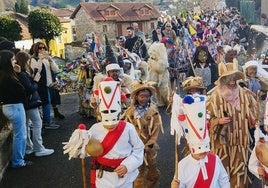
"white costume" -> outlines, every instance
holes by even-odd
[[[118,120],[121,112],[121,88],[120,83],[110,78],[107,78],[98,84],[98,92],[96,92],[100,100],[99,109],[101,116],[101,122],[94,124],[88,131],[82,130],[75,130],[68,143],[64,147],[64,153],[69,153],[69,158],[76,157],[84,158],[86,156],[85,151],[88,155],[93,157],[90,174],[91,183],[90,188],[132,188],[134,180],[135,180],[139,173],[138,168],[143,162],[144,150],[144,145],[142,141],[139,137],[133,124]],[[123,173],[118,174],[118,169],[123,169]]]
[[[171,185],[172,188],[190,188],[197,187],[204,188],[202,187],[217,188],[230,188],[230,184],[228,175],[220,159],[217,155],[210,153],[210,141],[207,121],[206,108],[206,96],[197,94],[187,95],[182,99],[178,95],[174,94],[173,99],[171,126],[172,130],[171,134],[175,130],[177,135],[178,133],[179,141],[182,134],[187,140],[189,147],[191,153],[181,160],[178,164],[178,177],[174,177],[174,179],[177,179],[177,182],[173,181]]]
[[[258,169],[260,165],[262,165],[264,167],[266,173],[268,173],[268,168],[263,165],[260,162],[257,157],[256,154],[255,147],[254,147],[251,154],[248,165],[249,171],[258,178],[260,179],[260,177],[258,173]],[[263,186],[266,188],[268,188],[268,186]]]
[[[184,158],[179,162],[178,167],[178,179],[180,180],[180,184],[179,188],[190,188],[194,187],[195,181],[197,178],[202,164],[205,165],[205,164],[208,160],[207,155],[204,159],[198,160],[194,159],[190,154]],[[211,183],[210,188],[230,188],[230,185],[228,175],[221,161],[217,155],[216,157],[216,164],[213,178]]]
[[[132,187],[132,183],[136,178],[138,174],[138,168],[143,162],[143,157],[144,145],[137,134],[135,128],[131,123],[127,123],[125,128],[122,134],[119,139],[114,146],[104,157],[106,158],[113,159],[122,158],[126,157],[121,164],[125,165],[128,171],[123,178],[118,177],[118,176],[115,172],[111,172],[103,171],[103,175],[102,178],[98,178],[97,175],[99,170],[96,170],[96,186],[102,188],[124,188],[122,187],[128,188]],[[109,131],[103,127],[101,122],[93,125],[88,131],[89,134],[101,142],[105,136]]]

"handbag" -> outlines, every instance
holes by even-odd
[[[36,108],[42,105],[42,102],[39,95],[37,91],[35,91],[35,92],[28,96],[27,99],[25,106],[26,111],[27,110],[31,109]]]

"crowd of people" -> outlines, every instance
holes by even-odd
[[[181,126],[183,131],[179,132],[187,138],[187,144],[185,158],[178,162],[179,175],[175,173],[171,187],[189,187],[202,184],[206,187],[247,187],[250,181],[248,170],[256,174],[256,162],[248,163],[252,148],[260,141],[254,137],[255,126],[259,126],[263,132],[267,125],[263,123],[264,112],[263,105],[267,90],[267,73],[262,65],[265,64],[268,54],[261,57],[250,53],[255,52],[250,44],[252,35],[249,25],[235,8],[226,9],[218,11],[208,9],[198,14],[190,13],[178,16],[167,16],[159,18],[157,26],[152,32],[151,38],[152,44],[148,44],[142,31],[138,28],[138,24],[134,23],[126,29],[126,36],[120,36],[114,48],[117,62],[106,65],[106,73],[94,77],[94,88],[101,84],[106,76],[114,77],[115,72],[117,77],[113,78],[121,83],[123,93],[128,94],[129,103],[123,102],[123,115],[116,118],[117,120],[122,119],[134,125],[138,134],[144,145],[144,158],[136,178],[133,182],[133,187],[156,187],[160,177],[160,173],[155,162],[157,154],[157,138],[162,125],[161,116],[154,104],[153,96],[163,92],[158,85],[165,79],[169,79],[169,102],[180,104],[172,108],[172,122]],[[167,61],[167,67],[163,64],[162,69],[167,69],[169,74],[159,74],[160,80],[153,80],[149,79],[159,61]],[[103,99],[93,91],[90,101],[92,107],[98,111]],[[179,86],[183,88],[185,97],[172,98],[172,90]],[[166,51],[161,50],[153,52],[152,46],[156,43],[161,44],[165,47]],[[202,106],[203,111],[195,115],[202,119],[196,120],[194,113]],[[124,90],[126,77],[130,78],[128,84],[128,91]],[[140,67],[143,61],[148,62],[148,67]],[[146,76],[146,70],[150,76],[141,78],[139,72]],[[98,120],[103,121],[104,116],[100,112]],[[102,169],[101,161],[98,170]],[[106,106],[108,113],[110,108]],[[102,166],[106,168],[107,163]],[[139,57],[134,57],[133,53]],[[102,181],[101,177],[98,181]]]
[[[60,98],[59,91],[55,91],[55,79],[56,75],[59,71],[58,66],[47,52],[45,43],[39,42],[32,45],[32,51],[28,52],[16,49],[14,43],[2,37],[1,36],[0,49],[0,70],[1,74],[0,79],[0,87],[1,117],[5,117],[8,121],[5,122],[7,127],[8,122],[12,124],[13,136],[12,156],[10,163],[10,167],[15,168],[21,168],[32,164],[32,162],[24,160],[25,155],[33,154],[38,157],[47,156],[54,153],[54,149],[47,149],[43,144],[42,134],[48,129],[56,129],[60,127],[52,121],[50,110],[52,104],[54,111],[54,117],[62,120],[65,117],[57,109],[56,105],[60,103]]]
[[[151,33],[152,44],[148,44],[143,33],[136,22],[126,28],[126,36],[120,36],[113,49],[106,40],[106,59],[101,62],[99,58],[102,50],[94,48],[93,40],[88,40],[83,43],[87,49],[84,55],[93,67],[94,72],[89,83],[88,78],[84,80],[84,89],[80,90],[81,101],[88,101],[97,122],[85,133],[81,130],[76,131],[64,147],[65,153],[69,153],[70,157],[81,157],[92,156],[91,187],[105,187],[109,184],[115,187],[156,188],[161,175],[156,163],[158,148],[157,140],[159,133],[163,132],[161,115],[158,110],[157,106],[164,106],[158,100],[155,105],[154,96],[166,93],[166,100],[172,103],[171,127],[175,127],[176,133],[182,135],[186,138],[188,148],[184,158],[178,164],[179,173],[175,171],[174,179],[171,184],[172,188],[183,187],[194,187],[198,184],[204,187],[247,187],[249,183],[248,170],[257,175],[256,159],[263,166],[260,176],[264,174],[263,169],[268,168],[256,153],[255,161],[248,164],[252,148],[265,136],[267,129],[264,119],[264,102],[268,88],[268,75],[263,64],[267,64],[268,52],[263,56],[259,58],[254,54],[249,54],[251,32],[248,24],[235,8],[227,8],[219,11],[207,9],[199,13],[188,12],[177,16],[171,16],[167,15],[159,18],[156,28]],[[60,104],[59,90],[55,89],[55,78],[59,70],[58,66],[47,53],[47,48],[44,43],[40,42],[33,45],[30,55],[25,52],[14,52],[14,45],[6,45],[0,52],[0,99],[3,115],[13,124],[13,151],[11,166],[17,168],[32,164],[24,159],[24,155],[33,153],[37,156],[51,155],[55,150],[45,148],[42,143],[42,128],[49,129],[56,129],[60,127],[52,121],[50,114],[51,107],[53,107],[55,117],[62,119],[65,116],[59,113],[56,105]],[[177,87],[181,87],[185,91],[179,95],[175,93]],[[254,136],[255,127],[260,127],[259,137]],[[160,71],[153,72],[160,61]],[[158,51],[152,48],[155,44],[160,44]],[[158,79],[151,79],[150,74],[156,74]],[[36,102],[32,107],[30,103],[34,97]],[[85,155],[86,148],[90,148],[90,152]],[[89,69],[84,68],[87,72],[86,76],[89,76]],[[42,107],[42,117],[38,108]],[[92,152],[92,148],[97,150]]]

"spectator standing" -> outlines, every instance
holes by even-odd
[[[127,27],[127,34],[128,36],[125,43],[125,47],[129,52],[133,52],[139,55],[143,60],[147,58],[148,54],[146,45],[144,41],[141,37],[135,36],[134,29],[133,27]]]
[[[51,97],[49,89],[53,81],[53,74],[58,73],[59,71],[58,67],[56,64],[48,54],[46,50],[47,50],[47,48],[44,43],[40,42],[37,42],[33,47],[33,51],[34,53],[30,61],[30,65],[33,70],[37,69],[41,76],[41,77],[38,83],[38,92],[41,98],[42,102],[43,118],[44,128],[47,129],[58,129],[60,126],[52,122],[50,114],[51,104]]]
[[[137,22],[134,22],[132,25],[134,29],[135,36],[141,37],[143,40],[144,42],[145,40],[145,36],[144,32],[141,31]]]
[[[15,57],[18,66],[20,66],[21,71],[17,73],[18,76],[21,83],[24,87],[26,92],[27,98],[28,99],[25,104],[26,115],[27,135],[27,139],[26,154],[30,154],[34,152],[36,156],[42,156],[51,155],[55,151],[52,149],[46,149],[43,145],[43,140],[41,135],[42,127],[42,120],[39,111],[38,107],[41,106],[41,100],[40,102],[38,91],[37,93],[38,86],[37,82],[38,82],[40,78],[40,74],[38,72],[34,72],[30,67],[28,63],[29,63],[30,57],[27,53],[23,52],[18,52]],[[32,133],[32,139],[31,136],[31,131]]]
[[[245,50],[247,50],[247,46],[250,44],[248,44],[249,42],[250,28],[244,19],[243,21],[242,19],[240,26],[237,31],[237,35],[240,41],[240,44],[244,46]]]
[[[162,31],[165,37],[169,38],[174,44],[176,43],[176,39],[177,37],[176,33],[172,28],[172,26],[170,22],[167,22],[165,25],[165,29]]]
[[[26,147],[26,117],[24,108],[23,104],[26,100],[26,94],[25,90],[23,86],[20,82],[14,70],[15,69],[19,70],[19,66],[15,65],[15,57],[13,52],[6,50],[2,50],[0,53],[0,101],[2,108],[3,114],[8,118],[11,123],[13,127],[13,139],[12,148],[11,167],[16,168],[24,167],[32,164],[32,162],[24,160],[25,153]]]
[[[155,42],[160,42],[164,36],[164,35],[161,29],[161,26],[157,26],[157,28],[152,31],[152,41]]]

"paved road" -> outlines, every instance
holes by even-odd
[[[27,156],[27,159],[33,161],[34,165],[21,169],[7,169],[7,170],[0,184],[0,188],[76,188],[83,187],[81,171],[81,159],[76,159],[68,160],[68,155],[63,155],[62,142],[68,141],[71,134],[76,128],[79,123],[84,123],[87,125],[87,129],[94,123],[94,119],[86,118],[81,117],[78,113],[78,98],[76,94],[68,94],[62,96],[62,104],[59,110],[66,115],[66,119],[58,122],[61,126],[59,130],[52,130],[46,131],[43,137],[44,145],[48,148],[55,148],[55,154],[45,157],[41,157]],[[174,171],[174,138],[170,135],[169,128],[170,117],[164,113],[165,108],[160,108],[160,112],[162,115],[164,125],[164,135],[160,133],[158,142],[160,146],[160,150],[158,154],[158,163],[161,173],[161,180],[158,188],[169,188],[171,180],[172,180]],[[90,164],[90,157],[85,160],[86,166],[87,178],[88,180],[88,172]],[[258,181],[254,180],[254,185],[250,186],[250,188],[257,188],[261,186]]]

